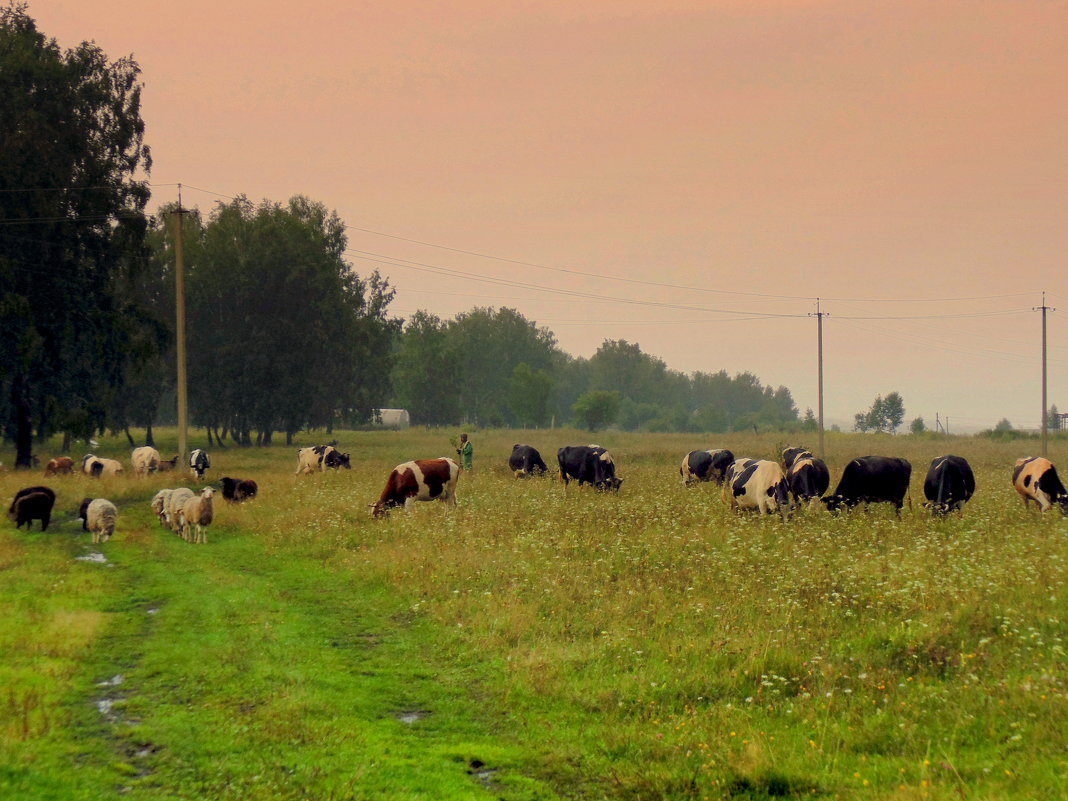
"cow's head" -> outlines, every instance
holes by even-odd
[[[372,518],[379,519],[385,518],[389,516],[392,507],[396,505],[382,500],[381,500],[369,505]]]
[[[79,517],[82,522],[82,527],[85,532],[89,530],[87,523],[87,510],[92,501],[92,498],[84,498],[79,509]]]
[[[828,511],[835,512],[839,511],[847,506],[845,498],[841,495],[828,495],[820,499],[826,507]]]
[[[350,457],[350,453],[341,453],[335,450],[328,452],[325,458],[326,466],[335,469],[342,467],[346,469],[351,469]]]

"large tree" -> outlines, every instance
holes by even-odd
[[[65,51],[39,31],[22,3],[0,9],[0,221],[0,406],[6,431],[16,439],[16,467],[30,466],[33,427],[43,436],[58,428],[84,435],[104,425],[106,406],[123,379],[130,352],[125,325],[133,309],[121,290],[128,275],[144,265],[145,206],[150,194],[144,178],[151,164],[140,113],[141,88],[139,67],[130,57],[112,61],[94,44],[86,43]]]
[[[283,430],[289,443],[297,432],[308,427],[331,427],[339,418],[361,423],[387,401],[393,341],[400,323],[386,317],[394,292],[378,274],[362,280],[343,258],[347,243],[342,221],[321,204],[298,195],[285,204],[266,202],[255,205],[243,197],[218,205],[203,225],[195,214],[186,219],[187,316],[190,407],[194,421],[208,428],[210,439],[222,444],[228,434],[243,445],[270,443],[274,432]]]

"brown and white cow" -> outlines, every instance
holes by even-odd
[[[1013,474],[1013,485],[1024,501],[1027,508],[1032,500],[1037,503],[1041,511],[1045,512],[1055,504],[1068,515],[1068,492],[1059,478],[1055,466],[1045,457],[1026,457],[1017,460]]]
[[[456,484],[461,469],[453,459],[443,458],[411,461],[398,465],[392,470],[380,497],[376,503],[372,504],[372,517],[386,517],[392,508],[400,506],[410,509],[413,501],[430,501],[440,499],[452,506],[456,505]]]
[[[51,459],[47,464],[43,476],[48,477],[58,475],[68,475],[73,473],[73,460],[69,457],[62,456]]]

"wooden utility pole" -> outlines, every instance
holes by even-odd
[[[1042,306],[1032,308],[1041,312],[1042,346],[1042,386],[1041,390],[1042,402],[1041,429],[1041,455],[1044,457],[1048,455],[1048,414],[1047,391],[1047,311],[1055,311],[1046,305],[1045,292],[1042,292]]]
[[[184,263],[183,236],[183,217],[186,212],[181,205],[181,185],[178,184],[178,207],[174,214],[175,285],[176,289],[176,338],[177,372],[178,442],[180,464],[184,470],[188,457],[188,418],[186,357]]]
[[[823,317],[827,314],[821,311],[819,297],[816,301],[817,310],[814,315],[817,319],[818,374],[818,454],[821,459],[825,459],[824,399],[824,378],[823,355]]]

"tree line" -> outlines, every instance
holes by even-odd
[[[290,443],[298,431],[370,422],[379,408],[406,407],[416,423],[538,426],[576,422],[593,430],[611,424],[630,430],[726,431],[752,427],[815,426],[810,410],[802,422],[788,388],[764,386],[753,373],[680,373],[626,340],[606,340],[591,358],[574,358],[560,349],[552,332],[512,309],[475,308],[446,320],[421,310],[405,322],[389,312],[395,290],[377,272],[361,277],[346,260],[345,226],[336,213],[308,197],[255,204],[242,196],[205,211],[165,207],[149,216],[151,155],[141,114],[141,71],[132,57],[112,61],[93,43],[64,50],[38,30],[23,3],[0,8],[0,253],[0,421],[4,437],[15,442],[17,466],[29,466],[33,441],[62,432],[65,447],[104,431],[145,430],[145,441],[153,443],[153,427],[173,414],[175,385],[175,212],[183,212],[189,400],[192,423],[205,428],[213,446],[268,444],[279,433]]]

